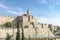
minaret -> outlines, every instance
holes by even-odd
[[[29,9],[27,9],[27,15],[29,15]]]

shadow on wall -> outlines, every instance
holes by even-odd
[[[8,22],[11,23],[11,27],[15,27],[16,29],[17,25],[17,18],[18,17],[14,18],[15,19],[10,21],[12,22],[8,21],[10,20],[6,21],[7,22],[0,25],[0,28],[6,28],[6,24]],[[5,18],[4,20],[6,20]],[[8,25],[9,25],[9,24],[8,23]]]

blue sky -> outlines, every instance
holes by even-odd
[[[35,16],[38,20],[39,22],[44,23],[54,24],[59,25],[60,23],[60,17],[59,19],[60,15],[60,0],[0,0],[0,15],[16,16],[19,15],[26,13],[26,10],[29,9],[30,10],[30,14]]]

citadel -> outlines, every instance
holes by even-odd
[[[57,26],[55,26],[51,24],[44,24],[37,22],[37,19],[33,15],[30,15],[29,10],[28,9],[26,14],[23,14],[21,16],[11,17],[11,16],[0,16],[0,39],[5,38],[8,32],[10,35],[13,35],[15,39],[16,38],[16,32],[17,32],[16,26],[17,27],[17,20],[19,24],[19,27],[20,27],[20,34],[21,34],[21,28],[23,27],[24,28],[24,35],[25,35],[25,37],[27,37],[28,38],[28,36],[32,37],[33,39],[35,36],[42,39],[43,38],[46,38],[42,40],[48,40],[47,37],[51,37],[52,39],[55,40],[53,39],[55,36],[52,32],[54,32],[55,30],[57,30]],[[6,28],[5,24],[8,22],[11,22],[12,27],[11,28]],[[13,32],[13,28],[14,28],[14,32]],[[36,31],[36,33],[35,32]],[[36,34],[36,35],[35,35]],[[52,38],[53,37],[53,38]]]

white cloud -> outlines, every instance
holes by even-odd
[[[9,8],[4,5],[0,3],[0,8],[7,9]]]
[[[20,8],[17,8],[21,11],[24,11]]]
[[[56,6],[55,2],[53,5],[49,5],[49,8],[52,10],[56,9],[55,8],[55,4]]]
[[[56,0],[56,4],[60,4],[60,0]]]
[[[21,8],[17,9],[19,10],[19,12],[12,9],[0,3],[0,8],[6,9],[5,10],[5,11],[16,15],[20,15],[24,13],[22,9]]]
[[[38,3],[45,3],[47,1],[45,0],[38,0]]]
[[[15,14],[20,14],[18,12],[11,10],[6,10],[9,12]]]
[[[49,18],[45,17],[39,17],[38,20],[38,22],[43,23],[51,24],[55,25],[59,25],[60,27],[60,18],[58,17]]]
[[[21,11],[19,12],[12,10],[7,10],[7,12],[17,15],[20,15],[25,13]]]
[[[60,5],[60,0],[47,0],[49,1],[45,0],[37,0],[38,3],[42,3],[47,4],[47,7],[48,5],[50,9],[53,10],[55,9],[55,6]],[[52,1],[53,1],[53,2],[52,3]]]
[[[60,0],[54,0],[54,1],[50,6],[48,1],[47,3],[50,9],[54,9],[56,7],[54,6],[60,5]]]

